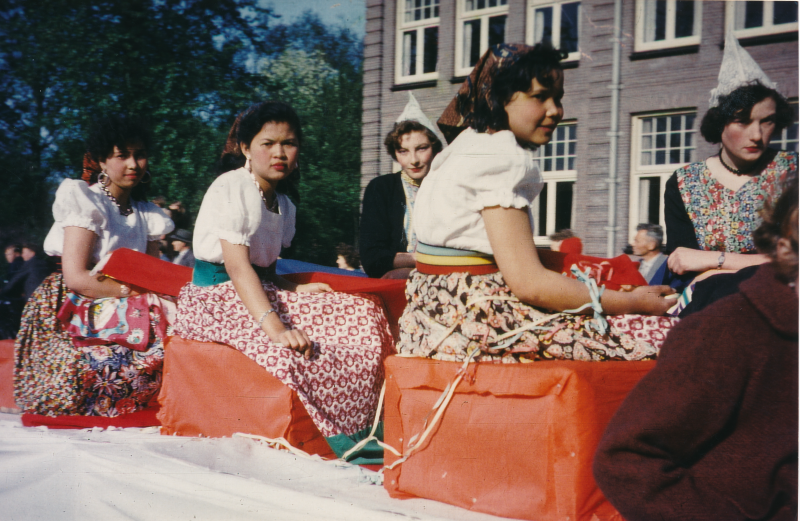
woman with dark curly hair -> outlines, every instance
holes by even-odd
[[[491,47],[480,60],[438,122],[451,144],[436,158],[418,194],[414,217],[417,239],[416,266],[407,283],[408,304],[400,321],[399,353],[459,362],[472,357],[477,361],[524,362],[553,359],[598,360],[638,360],[656,357],[661,339],[672,320],[624,314],[662,315],[670,308],[669,287],[643,286],[629,292],[613,291],[595,292],[582,283],[545,268],[534,243],[532,205],[544,185],[533,150],[549,142],[565,111],[560,103],[564,93],[562,53],[547,45],[502,44]],[[608,314],[609,329],[604,331],[605,320],[587,319],[574,310],[585,309],[587,304]]]
[[[690,164],[676,171],[667,182],[665,190],[665,217],[667,237],[668,268],[686,280],[699,272],[716,269],[737,270],[766,262],[768,258],[757,253],[752,237],[761,220],[760,213],[764,203],[778,199],[787,177],[797,173],[798,157],[796,152],[778,151],[769,148],[772,137],[793,122],[793,114],[787,102],[730,32],[720,73],[720,86],[712,91],[711,107],[701,123],[701,133],[709,143],[720,143],[720,153],[703,161]]]
[[[145,187],[152,177],[148,169],[148,154],[151,142],[150,133],[140,118],[112,116],[100,121],[88,140],[82,180],[63,180],[58,190],[53,207],[54,223],[44,243],[47,255],[61,257],[62,270],[47,277],[31,297],[25,309],[15,347],[15,401],[24,412],[51,415],[89,415],[112,416],[132,412],[147,405],[160,388],[164,338],[168,316],[174,313],[174,305],[153,295],[141,296],[131,287],[93,272],[94,265],[117,248],[127,248],[158,257],[158,238],[173,229],[173,223],[156,205],[145,201]]]

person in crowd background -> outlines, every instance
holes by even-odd
[[[192,249],[192,234],[188,230],[182,229],[176,229],[173,233],[166,237],[171,244],[172,248],[177,254],[172,261],[175,264],[188,267],[193,268],[195,264],[195,258]]]
[[[663,235],[664,237],[663,228],[659,225],[655,224],[641,223],[636,228],[637,231],[632,243],[632,253],[640,258],[639,271],[649,284],[661,284],[663,278],[664,272],[662,268],[667,260],[667,256],[662,251]]]
[[[563,229],[548,235],[551,242],[550,249],[557,252],[582,254],[582,241],[574,233],[571,229]]]
[[[304,140],[298,114],[285,102],[268,101],[254,105],[239,115],[231,129],[220,163],[235,168],[217,177],[203,198],[194,231],[195,265],[192,282],[182,287],[174,333],[186,339],[227,344],[236,348],[296,392],[314,422],[326,438],[348,436],[367,428],[375,415],[383,377],[383,361],[393,350],[393,340],[381,304],[370,296],[337,293],[324,283],[297,284],[275,274],[276,263],[282,247],[289,247],[295,232],[295,206],[286,194],[298,183],[300,151]]]
[[[47,261],[39,255],[40,247],[32,243],[25,243],[22,247],[21,257],[24,261],[22,266],[6,284],[0,290],[0,300],[5,300],[11,298],[21,298],[24,302],[28,300],[36,288],[40,285],[44,278],[52,272],[51,266]]]
[[[739,44],[733,32],[729,30],[725,43],[725,49],[717,87],[711,91],[710,108],[702,120],[700,132],[708,142],[721,144],[719,154],[681,168],[670,177],[665,186],[665,215],[669,269],[680,277],[674,286],[684,286],[700,272],[717,269],[736,271],[766,262],[768,258],[757,253],[752,237],[761,220],[759,214],[764,204],[777,199],[788,176],[796,175],[798,166],[797,152],[777,151],[769,148],[772,137],[793,122],[791,107],[754,60]]]
[[[400,165],[402,171],[392,174],[379,176],[371,180],[364,193],[359,245],[361,262],[367,275],[374,278],[406,278],[415,265],[414,256],[416,241],[413,231],[413,213],[417,191],[428,173],[433,160],[443,147],[444,139],[439,130],[424,114],[415,98],[410,94],[409,102],[384,141],[387,151]]]
[[[4,252],[7,265],[4,283],[11,279],[18,270],[21,269],[24,259],[22,259],[22,247],[18,244],[11,244],[6,247]]]
[[[187,230],[192,227],[191,216],[183,202],[179,201],[175,201],[168,206],[171,218],[175,224],[176,229],[182,229]]]
[[[336,247],[337,259],[337,266],[341,269],[352,271],[359,270],[360,268],[360,260],[358,252],[353,246],[345,243],[341,243]]]
[[[110,116],[98,121],[88,140],[82,179],[65,179],[57,190],[53,210],[55,221],[45,240],[44,249],[49,256],[61,256],[62,271],[49,275],[34,292],[25,308],[15,346],[14,392],[16,404],[23,412],[47,415],[88,415],[111,416],[133,412],[147,406],[160,389],[164,339],[175,305],[153,295],[138,295],[134,289],[113,279],[92,273],[93,266],[116,249],[123,247],[157,256],[158,238],[172,230],[173,223],[156,205],[146,202],[146,186],[152,177],[148,169],[151,138],[143,120],[135,117]]]
[[[683,320],[668,335],[655,366],[628,395],[608,425],[594,458],[594,476],[603,493],[626,520],[797,520],[798,490],[798,193],[796,179],[788,187],[753,235],[759,251],[772,261],[758,267],[756,275],[740,284],[738,292]]]
[[[513,362],[552,359],[600,360],[633,360],[656,357],[660,342],[673,319],[650,320],[651,330],[640,317],[609,317],[610,328],[606,336],[593,329],[595,323],[580,315],[548,312],[579,308],[596,300],[608,315],[635,313],[663,315],[671,305],[668,287],[639,287],[630,292],[606,291],[593,297],[585,284],[543,267],[534,242],[532,206],[544,186],[534,149],[549,142],[564,113],[561,101],[564,91],[561,52],[548,45],[499,44],[488,48],[438,122],[451,144],[433,161],[431,172],[419,190],[415,211],[415,230],[418,239],[416,265],[407,284],[408,304],[401,318],[398,350],[401,354],[457,361],[468,359]]]

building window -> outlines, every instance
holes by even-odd
[[[727,21],[727,27],[733,27],[735,36],[742,38],[794,31],[798,31],[798,1],[737,1],[727,3],[726,15]]]
[[[635,32],[636,34],[635,51],[645,51],[692,45],[699,45],[701,24],[702,2],[689,0],[637,0]]]
[[[538,245],[549,245],[549,234],[565,229],[572,228],[575,218],[575,183],[577,175],[575,167],[577,126],[575,122],[558,125],[550,143],[539,148],[538,153],[542,175],[545,183],[542,191],[534,202],[532,210],[534,217],[534,235]]]
[[[439,6],[440,0],[402,0],[397,2],[398,10],[397,35],[396,83],[404,83],[437,79],[438,75],[438,48]]]
[[[468,75],[473,67],[488,48],[493,45],[505,42],[506,27],[508,8],[507,4],[508,0],[459,0],[458,7],[458,21],[456,29],[456,57],[455,74],[459,76]]]
[[[579,44],[580,24],[580,2],[571,1],[554,3],[550,0],[529,0],[528,7],[526,38],[527,43],[531,45],[542,42],[549,42],[555,47],[568,53],[567,61],[578,60],[580,56]]]
[[[770,145],[770,147],[779,150],[798,151],[798,104],[797,100],[789,101],[794,113],[794,123],[788,127],[782,130],[781,134],[772,138]]]
[[[696,132],[694,128],[696,113],[692,112],[639,116],[634,118],[633,123],[632,170],[630,191],[631,195],[629,229],[631,236],[635,233],[636,225],[640,223],[652,223],[664,226],[663,195],[666,181],[677,168],[694,161],[695,152]]]

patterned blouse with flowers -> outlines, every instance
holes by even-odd
[[[668,241],[667,252],[671,253],[678,247],[739,253],[755,252],[752,234],[761,222],[760,212],[766,202],[776,200],[781,194],[786,179],[797,175],[798,163],[798,152],[780,151],[760,174],[747,182],[737,191],[728,189],[712,177],[705,161],[690,164],[676,171],[665,185],[665,217]]]

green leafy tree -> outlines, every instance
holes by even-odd
[[[285,36],[273,48],[273,53],[259,62],[258,67],[264,78],[261,89],[265,97],[287,101],[297,110],[303,125],[304,141],[301,151],[300,199],[297,203],[297,233],[288,256],[327,265],[335,265],[335,247],[340,242],[355,244],[360,200],[361,101],[362,97],[361,66],[361,43],[346,30],[332,30],[324,26],[314,14],[307,13],[292,26],[277,28],[272,37]]]
[[[237,0],[213,0],[102,2],[83,0],[52,0],[45,2],[6,0],[0,3],[0,93],[6,101],[0,110],[0,197],[5,203],[0,211],[0,228],[5,236],[23,234],[41,239],[52,219],[49,214],[54,185],[64,178],[79,173],[86,130],[98,116],[114,112],[133,113],[148,116],[153,126],[155,149],[151,155],[153,192],[197,205],[207,185],[231,115],[253,100],[252,76],[242,64],[251,46],[259,44],[268,12]]]

